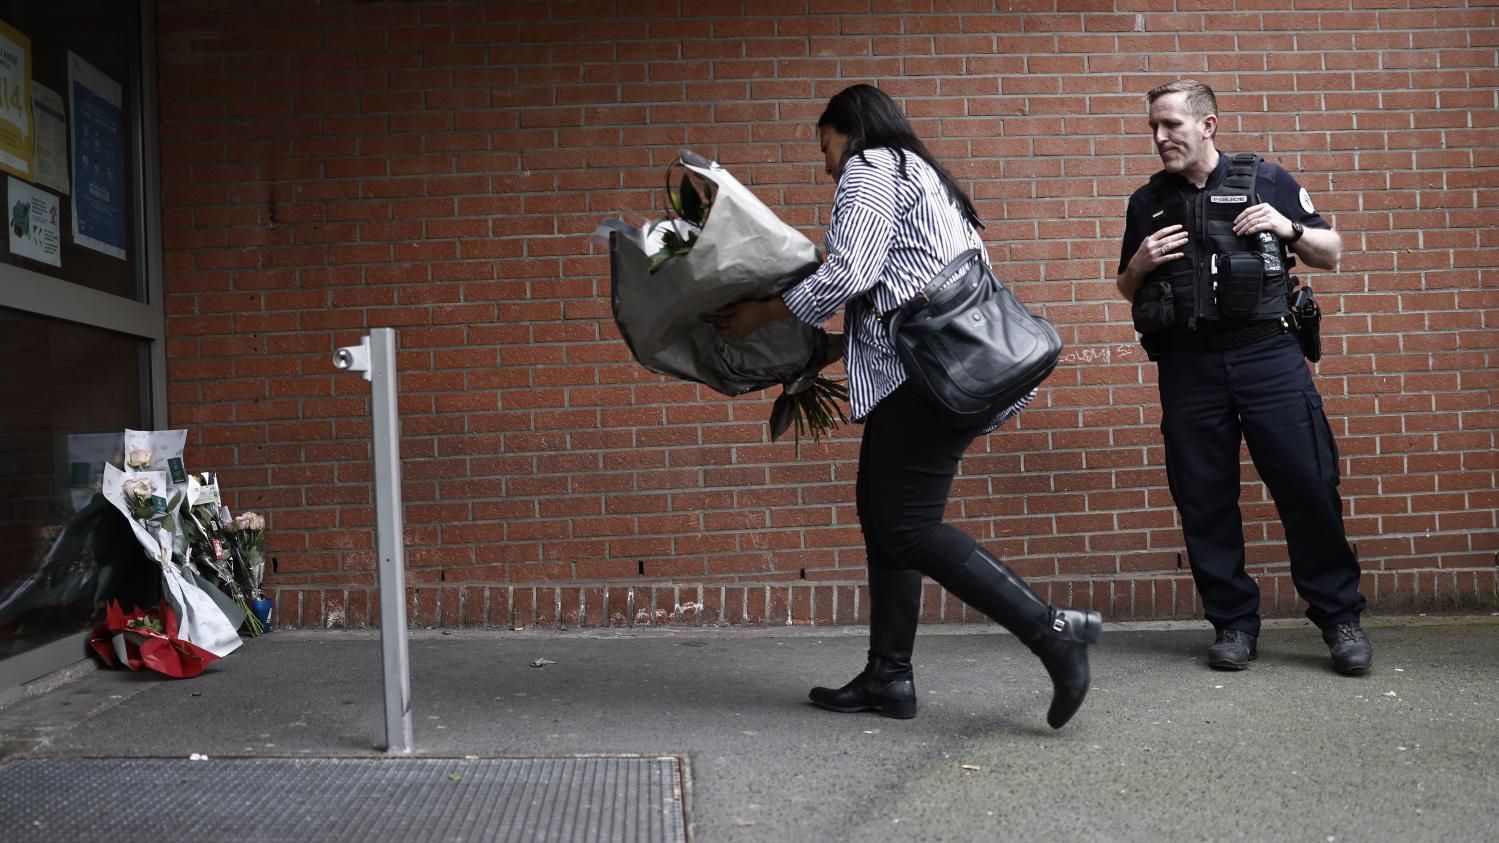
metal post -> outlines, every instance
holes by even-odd
[[[377,528],[377,547],[381,618],[380,625],[382,649],[387,752],[409,753],[412,749],[411,701],[404,573],[404,536],[402,515],[399,426],[395,360],[396,338],[393,328],[376,328],[357,346],[341,348],[335,356],[335,365],[341,369],[363,372],[366,380],[371,381]]]

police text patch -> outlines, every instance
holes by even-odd
[[[1210,197],[1210,201],[1214,203],[1223,203],[1227,204],[1248,203],[1249,196],[1239,195],[1214,195]]]

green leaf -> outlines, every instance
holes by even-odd
[[[836,430],[840,423],[847,424],[848,420],[840,401],[846,401],[848,393],[846,384],[819,375],[813,382],[813,387],[793,394],[782,393],[774,403],[769,421],[772,440],[776,440],[794,425],[796,436],[796,452],[799,457],[803,431],[807,433],[814,444]]]
[[[776,440],[785,433],[793,421],[799,417],[798,408],[794,399],[783,392],[774,402],[769,422],[770,432],[772,441]]]

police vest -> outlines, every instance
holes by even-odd
[[[1188,193],[1164,171],[1151,178],[1146,193],[1152,230],[1180,224],[1190,237],[1179,259],[1165,263],[1147,275],[1135,297],[1133,312],[1136,329],[1145,335],[1180,326],[1190,330],[1213,327],[1202,323],[1242,322],[1278,318],[1285,314],[1289,286],[1289,260],[1284,244],[1271,231],[1245,238],[1233,234],[1233,221],[1243,210],[1259,202],[1254,184],[1260,157],[1253,153],[1233,154],[1221,184],[1213,190]]]

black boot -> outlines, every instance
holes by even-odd
[[[922,575],[915,570],[888,570],[870,567],[869,572],[870,618],[870,644],[867,667],[849,683],[838,689],[818,687],[812,689],[809,696],[814,704],[827,710],[844,713],[876,711],[887,717],[907,719],[915,716],[917,707],[911,656],[920,611]]]
[[[1081,706],[1090,684],[1087,645],[1097,642],[1101,631],[1101,617],[1098,612],[1048,607],[1008,566],[981,547],[975,546],[975,550],[961,566],[938,579],[939,584],[969,605],[980,611],[1012,632],[1040,658],[1054,683],[1054,696],[1046,718],[1050,726],[1060,729]]]

